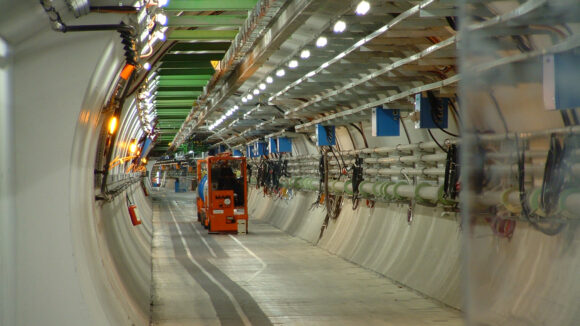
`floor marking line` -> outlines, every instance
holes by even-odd
[[[193,228],[201,240],[207,248],[212,256],[217,259],[217,255],[216,254],[209,244],[197,229],[194,224]],[[177,208],[181,210],[181,208],[177,207]],[[177,205],[175,201],[172,202],[175,203]]]
[[[250,282],[251,281],[261,273],[265,270],[268,265],[258,256],[251,250],[235,237],[231,235],[228,236],[231,238],[238,244],[243,248],[252,256],[260,262],[262,266],[262,268],[253,274],[246,282]]]
[[[233,304],[236,311],[241,318],[244,324],[250,326],[252,325],[248,318],[243,311],[239,303],[235,298],[230,291],[229,291],[216,279],[200,264],[196,261],[191,252],[186,242],[180,227],[178,223],[170,206],[168,206],[170,214],[172,218],[176,225],[182,243],[186,251],[188,258],[219,288],[223,291]]]

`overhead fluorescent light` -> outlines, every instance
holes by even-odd
[[[346,29],[346,23],[344,21],[340,20],[336,22],[333,28],[333,31],[336,33],[341,33],[345,31]]]
[[[361,15],[366,15],[370,9],[370,5],[369,2],[365,1],[361,1],[357,6],[355,10],[355,13],[358,15],[363,16]]]
[[[162,25],[165,26],[167,25],[168,21],[168,20],[167,16],[163,13],[157,13],[155,16],[157,22]]]
[[[296,68],[297,66],[298,68],[298,61],[296,60],[292,60],[288,63],[288,67],[292,69]]]

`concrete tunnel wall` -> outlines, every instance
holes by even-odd
[[[307,241],[343,258],[381,274],[412,289],[452,307],[459,309],[463,308],[462,297],[461,231],[459,214],[445,214],[442,209],[415,205],[413,224],[407,222],[408,204],[378,203],[373,208],[367,207],[365,200],[361,200],[357,209],[353,211],[351,198],[344,197],[342,208],[338,217],[331,221],[321,237],[321,228],[325,220],[326,210],[323,205],[316,207],[312,205],[317,199],[317,192],[295,191],[292,200],[274,200],[269,197],[265,197],[262,191],[250,185],[249,198],[249,211],[251,218],[265,221],[284,231]],[[344,128],[337,128],[338,142],[344,150],[364,147],[361,136],[353,130],[350,138]],[[364,129],[370,147],[393,146],[400,143],[407,143],[405,136],[379,138],[371,137],[370,125],[366,124]],[[304,138],[294,138],[294,155],[312,154],[315,150],[309,140]],[[411,127],[409,131],[412,142],[427,141],[421,132]]]
[[[514,233],[510,239],[500,238],[494,233],[489,224],[481,221],[476,224],[471,224],[467,206],[477,204],[464,201],[463,206],[465,231],[463,235],[465,282],[464,288],[467,320],[468,324],[495,325],[578,325],[580,318],[580,310],[577,303],[580,302],[580,283],[577,278],[580,273],[580,257],[578,253],[580,234],[579,221],[570,219],[562,232],[554,236],[548,236],[535,229],[531,224],[524,221],[517,221]],[[564,127],[559,111],[545,110],[543,99],[543,90],[540,67],[525,73],[534,75],[538,82],[516,85],[494,85],[494,93],[510,131],[536,131]],[[473,87],[471,96],[463,95],[470,100],[470,105],[464,108],[464,120],[473,124],[480,130],[494,130],[498,133],[503,132],[499,117],[489,96],[480,84],[474,85],[465,84],[465,88]],[[547,149],[548,138],[533,141],[530,148]],[[539,177],[538,187],[543,181]],[[508,142],[506,149],[511,149]]]
[[[149,199],[145,197],[138,182],[127,190],[140,211],[143,224],[136,227],[131,226],[124,193],[109,203],[95,202],[94,175],[96,148],[101,125],[98,114],[106,101],[123,62],[122,50],[117,33],[109,32],[98,33],[62,34],[47,29],[14,48],[12,71],[12,102],[10,118],[13,129],[11,158],[14,169],[16,270],[16,284],[13,292],[16,309],[11,317],[15,325],[147,325],[149,320],[150,284],[151,279],[150,252],[152,233],[152,209]],[[119,142],[135,136],[136,121],[130,121]]]
[[[354,212],[350,199],[345,197],[340,215],[331,221],[319,240],[320,232],[326,213],[323,206],[311,208],[317,197],[315,192],[294,192],[294,199],[288,200],[273,199],[251,186],[249,194],[249,211],[251,218],[265,221],[292,235],[303,239],[343,258],[372,270],[438,301],[467,312],[469,324],[506,325],[577,325],[580,315],[576,302],[580,302],[580,284],[577,280],[580,270],[580,257],[577,253],[579,233],[578,223],[571,221],[561,234],[554,236],[544,235],[526,222],[518,222],[512,238],[499,238],[486,221],[473,222],[468,214],[444,214],[441,209],[416,205],[413,223],[409,225],[406,220],[408,205],[379,203],[373,208],[367,208],[363,200]],[[541,83],[518,88],[499,87],[495,92],[511,130],[539,130],[563,126],[558,113],[543,109]],[[483,130],[497,127],[497,114],[492,109],[477,111]],[[294,138],[294,156],[315,153],[311,142],[304,138]],[[408,141],[402,137],[383,139],[368,137],[370,147],[394,146]],[[344,128],[338,128],[337,136],[343,149],[353,149]],[[412,142],[427,141],[420,131],[409,128]],[[351,131],[357,149],[362,146],[359,134]],[[524,106],[527,110],[527,118],[523,118],[517,111]],[[368,124],[364,127],[366,136],[371,133]],[[446,138],[437,131],[436,135],[440,141]]]
[[[142,213],[143,225],[134,228],[129,224],[124,194],[107,204],[94,202],[93,173],[97,138],[100,126],[98,115],[122,62],[117,35],[113,33],[59,34],[47,29],[15,48],[9,74],[11,93],[7,111],[2,111],[2,172],[12,172],[13,186],[9,195],[2,194],[2,214],[9,214],[15,226],[13,235],[16,259],[14,290],[4,288],[3,295],[14,300],[15,325],[143,325],[148,323],[150,269],[148,264],[151,235],[151,205],[136,184],[129,191]],[[325,213],[322,208],[308,210],[316,197],[313,193],[297,192],[291,202],[264,199],[258,190],[250,193],[250,212],[253,218],[263,219],[292,234],[452,306],[462,308],[460,249],[466,244],[460,241],[461,230],[456,216],[441,216],[438,211],[418,206],[412,226],[406,223],[406,205],[378,204],[372,209],[362,205],[354,212],[346,199],[340,216],[329,225],[322,238],[318,240]],[[572,303],[580,300],[580,284],[577,280],[580,264],[575,248],[578,243],[578,228],[570,228],[556,237],[546,237],[524,223],[519,223],[513,238],[509,240],[495,238],[487,224],[479,224],[472,227],[477,238],[470,241],[470,271],[470,302],[481,309],[470,313],[475,320],[501,325],[553,324],[572,325],[580,319],[580,310]],[[538,129],[561,125],[557,117],[541,109],[538,84],[528,90],[503,88],[496,92],[510,127],[517,130]],[[402,137],[386,141],[369,138],[370,147],[387,146],[407,142]],[[317,153],[305,140],[296,144],[296,154]],[[343,130],[338,133],[344,150],[352,147]],[[428,140],[426,135],[410,130],[413,142]],[[355,146],[361,147],[361,137],[354,131]],[[527,108],[527,119],[517,112],[521,107]],[[494,120],[493,116],[484,115],[481,121]],[[125,138],[131,138],[135,130],[126,133]],[[12,207],[4,206],[6,201],[15,203]]]

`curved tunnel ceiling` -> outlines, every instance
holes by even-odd
[[[150,156],[160,156],[168,152],[193,149],[196,144],[238,146],[275,133],[311,131],[314,123],[345,125],[370,119],[370,108],[383,104],[402,109],[411,109],[413,94],[430,89],[448,96],[455,94],[456,56],[455,3],[424,1],[419,3],[370,1],[370,10],[365,15],[356,12],[357,1],[300,1],[252,1],[171,1],[164,11],[168,19],[167,40],[158,46],[150,61],[153,67],[143,87],[153,93],[156,112],[156,131],[160,134],[157,143]],[[492,17],[492,13],[481,4],[480,15]]]
[[[133,103],[149,101],[158,135],[154,156],[190,148],[191,144],[240,146],[269,135],[302,133],[312,137],[314,124],[349,126],[361,132],[351,134],[349,128],[337,128],[337,155],[322,172],[318,158],[331,155],[302,136],[294,142],[288,165],[293,178],[284,180],[292,191],[283,202],[272,190],[268,199],[262,189],[251,187],[255,217],[264,217],[283,230],[318,243],[332,213],[325,206],[312,210],[325,175],[337,177],[326,190],[354,200],[333,201],[348,208],[326,233],[321,247],[370,269],[454,307],[465,309],[467,321],[484,324],[577,324],[578,312],[573,303],[578,293],[578,256],[572,245],[577,238],[577,137],[566,137],[574,155],[564,156],[562,170],[541,161],[550,152],[560,152],[560,137],[578,135],[577,109],[547,110],[544,106],[541,56],[577,50],[580,10],[573,0],[483,1],[370,1],[370,11],[356,16],[357,1],[260,0],[245,9],[231,7],[245,1],[173,1],[164,11],[168,27],[151,27],[149,35],[164,28],[165,41],[158,41],[150,54],[141,41],[138,48],[148,60],[138,60],[136,82],[117,82],[123,68],[122,46],[115,32],[73,36],[49,31],[46,14],[35,0],[14,7],[21,8],[34,3],[27,21],[38,20],[15,37],[3,28],[21,16],[0,22],[0,35],[14,45],[40,27],[44,32],[15,47],[14,59],[0,39],[0,133],[1,202],[2,221],[2,258],[8,257],[10,276],[1,280],[5,301],[0,300],[0,320],[21,320],[4,325],[82,324],[92,312],[95,324],[150,324],[150,266],[152,201],[146,197],[129,163],[111,166],[100,145],[118,159],[131,158],[130,145],[145,134],[141,110],[134,110]],[[413,110],[414,95],[427,91],[458,103],[456,85],[463,78],[462,108],[449,111],[449,130],[463,136],[444,139],[443,128],[418,129],[393,137],[371,137],[370,110],[381,105],[406,111]],[[553,220],[527,214],[528,199],[534,198],[537,213],[546,183],[541,173],[563,172],[573,176],[549,196],[561,206]],[[460,76],[456,67],[459,35],[455,31],[457,5],[463,3],[469,8],[461,16],[471,39],[462,41],[463,64],[477,74]],[[359,209],[351,181],[341,167],[355,163],[360,153],[367,183],[359,184],[368,199]],[[132,200],[145,209],[144,227],[136,229],[129,223],[127,207]],[[452,181],[446,168],[454,163],[458,143],[463,146],[461,179]],[[122,111],[116,142],[105,129],[113,108]],[[134,20],[136,15],[91,15],[93,24]],[[74,24],[64,0],[54,1],[65,21]],[[461,216],[454,201],[445,196],[461,191]],[[100,197],[94,194],[99,181],[112,187]],[[127,105],[110,105],[128,88]],[[90,1],[94,6],[120,6],[118,1]],[[558,225],[557,231],[541,228],[540,221]],[[396,126],[404,126],[414,115],[401,116]],[[0,16],[7,17],[4,3],[0,3]],[[96,70],[88,63],[98,62]]]
[[[175,0],[170,2],[164,9],[168,29],[165,33],[166,41],[158,50],[163,53],[155,58],[153,64],[154,79],[149,78],[150,83],[155,83],[154,100],[156,111],[156,129],[159,134],[157,145],[151,152],[151,156],[158,156],[169,150],[169,144],[173,139],[190,111],[195,99],[202,94],[203,89],[215,72],[215,68],[230,46],[247,17],[248,13],[256,4],[257,0],[181,1]]]
[[[410,109],[412,105],[409,90],[421,91],[431,89],[450,95],[455,93],[454,85],[443,87],[434,83],[456,76],[455,23],[453,15],[457,8],[453,3],[426,1],[418,3],[370,1],[371,8],[365,15],[355,14],[357,2],[312,1],[302,9],[286,8],[284,17],[295,16],[286,22],[284,30],[270,30],[287,36],[282,42],[256,43],[256,52],[265,56],[254,56],[256,63],[241,67],[237,79],[224,82],[230,89],[211,90],[201,97],[207,101],[200,101],[175,139],[174,148],[209,132],[209,144],[240,145],[271,134],[287,131],[312,131],[313,121],[337,125],[344,125],[370,119],[370,107],[386,103],[402,109]],[[334,25],[339,21],[343,24],[343,32]]]

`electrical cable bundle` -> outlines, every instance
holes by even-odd
[[[429,102],[431,106],[431,117],[433,122],[437,127],[439,129],[443,132],[451,136],[455,137],[459,137],[459,135],[450,132],[444,129],[438,121],[442,121],[443,117],[443,107],[441,101],[436,97],[432,91],[428,91],[427,94]]]
[[[457,196],[459,192],[459,178],[460,174],[459,155],[459,151],[458,146],[454,144],[449,147],[447,154],[445,170],[444,188],[444,192],[443,194],[444,198],[454,200]]]
[[[357,156],[355,159],[355,163],[352,167],[352,179],[351,179],[353,191],[353,196],[352,201],[353,205],[352,207],[354,211],[358,207],[359,197],[359,188],[360,184],[363,180],[363,159]]]
[[[544,177],[540,199],[540,209],[544,210],[547,209],[552,211],[554,207],[554,202],[558,201],[561,192],[547,194],[548,190],[564,190],[564,183],[561,177],[555,176],[564,176],[570,174],[568,169],[560,167],[564,160],[560,159],[565,151],[556,139],[554,134],[551,138],[551,144],[546,164],[546,171]],[[520,204],[522,208],[522,215],[534,228],[543,233],[551,236],[556,235],[562,231],[566,224],[561,221],[556,221],[552,219],[547,219],[531,211],[528,202],[528,198],[525,187],[525,153],[526,145],[516,136],[516,140],[518,155],[518,183],[520,195]],[[570,136],[566,140],[574,140],[575,136]],[[575,140],[573,145],[578,145]],[[555,164],[556,160],[561,162]],[[545,203],[549,206],[544,207]],[[564,148],[568,147],[564,144]],[[545,215],[549,215],[547,211]]]
[[[325,174],[326,176],[325,166],[324,161],[325,163],[325,156],[326,154],[324,150],[321,151],[321,156],[319,160],[319,173],[320,177],[319,184],[319,188],[317,198],[315,202],[311,205],[311,209],[312,208],[319,205],[323,199],[323,189],[322,189],[324,182]]]
[[[280,189],[280,179],[282,176],[289,177],[288,168],[288,160],[282,160],[281,156],[277,161],[265,159],[262,159],[259,164],[257,170],[257,187],[263,187],[266,194],[271,193],[279,193]],[[251,176],[251,169],[250,174]]]

